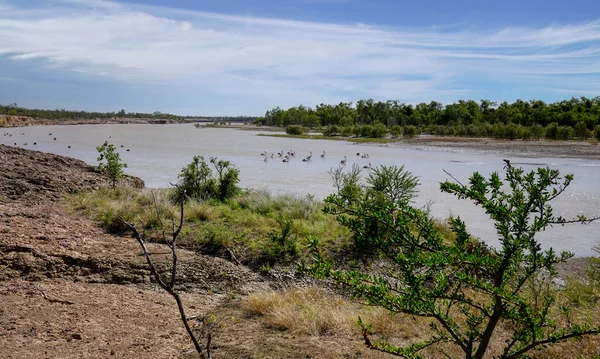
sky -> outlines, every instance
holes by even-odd
[[[262,115],[271,108],[346,102],[372,98],[377,101],[395,100],[413,104],[435,100],[447,104],[462,99],[505,101],[520,99],[553,102],[580,96],[600,97],[600,2],[595,0],[550,1],[518,0],[228,0],[0,0],[0,104],[16,103],[20,106],[51,109],[59,108],[97,111],[166,112],[184,115]]]

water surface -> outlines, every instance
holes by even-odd
[[[189,163],[194,155],[213,156],[229,160],[240,170],[241,185],[248,188],[269,190],[274,193],[293,193],[300,196],[313,195],[321,200],[334,190],[327,169],[338,167],[346,155],[348,169],[355,163],[361,167],[371,165],[403,165],[420,178],[418,205],[431,204],[432,214],[440,219],[459,215],[466,221],[470,231],[492,245],[497,245],[494,227],[482,210],[470,203],[439,191],[439,182],[450,179],[445,170],[464,183],[475,170],[486,176],[495,171],[502,172],[504,156],[466,151],[435,148],[421,149],[383,145],[361,145],[340,141],[294,139],[257,136],[258,132],[215,128],[195,128],[192,124],[150,125],[133,124],[129,125],[101,125],[49,126],[3,129],[0,143],[48,152],[77,158],[95,165],[97,156],[95,147],[107,140],[115,144],[124,162],[128,164],[126,173],[141,177],[148,187],[168,187],[170,182],[175,182],[182,167]],[[511,157],[511,162],[526,169],[548,166],[560,170],[562,174],[571,173],[576,177],[565,193],[554,202],[557,214],[569,217],[580,214],[600,215],[600,161],[565,158],[523,158]],[[600,244],[600,224],[557,226],[539,235],[545,248],[552,247],[558,251],[569,250],[580,256],[593,255],[592,247]],[[289,163],[283,163],[277,152],[294,150],[297,154]],[[312,150],[313,156],[310,162],[302,161]],[[266,163],[261,153],[266,151],[269,155]],[[369,153],[369,158],[363,158],[357,154]],[[325,151],[325,159],[320,156]],[[5,132],[13,136],[4,136]]]

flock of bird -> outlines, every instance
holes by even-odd
[[[13,134],[8,132],[6,132],[2,134],[5,137],[13,137]],[[19,135],[24,136],[27,134],[23,132],[19,132]],[[28,146],[28,142],[25,142],[21,145],[25,146]],[[53,137],[53,142],[54,141],[57,141],[57,137]],[[130,150],[128,147],[125,151],[130,152]],[[16,146],[17,146],[17,142],[14,142],[13,145]],[[52,136],[53,136],[53,133],[50,133],[47,135]],[[36,144],[37,146],[37,142],[33,142],[34,147]],[[68,145],[67,148],[71,149],[71,145]],[[124,145],[120,145],[121,148],[124,148]],[[112,136],[109,136],[109,138],[112,138]]]
[[[282,150],[276,153],[283,163],[289,163],[292,159],[296,157],[296,151],[291,149],[287,151]],[[265,150],[260,155],[264,157],[263,161],[266,163],[270,160],[275,160],[275,152],[271,153]],[[308,156],[302,158],[302,162],[311,162],[313,155],[312,151],[310,151]],[[357,156],[364,159],[369,157],[369,153],[356,153]],[[340,166],[345,166],[348,160],[347,156],[344,156],[344,159],[340,161]],[[368,165],[362,167],[369,170],[372,166],[370,161]],[[326,158],[326,151],[322,151],[321,158],[324,159]]]

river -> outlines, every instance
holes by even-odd
[[[420,206],[430,203],[431,213],[439,219],[460,215],[466,222],[471,233],[494,245],[498,244],[493,224],[481,209],[468,202],[439,191],[439,182],[450,179],[445,170],[464,183],[475,170],[485,176],[495,171],[502,172],[504,156],[467,151],[447,150],[436,148],[415,148],[391,145],[359,145],[343,141],[293,139],[259,136],[259,132],[219,128],[196,128],[191,124],[155,125],[120,125],[41,126],[2,129],[0,143],[73,157],[95,165],[97,156],[96,147],[106,140],[115,144],[124,162],[128,164],[126,173],[141,177],[148,187],[168,187],[170,182],[175,182],[182,167],[191,162],[193,155],[214,156],[229,160],[240,170],[241,186],[278,193],[292,193],[300,196],[313,195],[320,200],[334,191],[328,170],[339,166],[341,160],[347,157],[346,169],[355,164],[361,166],[402,165],[420,178],[419,195],[415,203]],[[575,179],[565,193],[554,202],[555,214],[569,217],[582,214],[600,216],[600,161],[566,158],[511,158],[513,165],[529,169],[545,166],[558,169],[564,174],[574,174]],[[569,250],[580,256],[594,255],[592,248],[600,244],[600,222],[587,225],[556,226],[539,235],[544,248],[552,247],[557,251]],[[294,150],[297,155],[285,164],[277,152]],[[312,161],[301,161],[312,151]],[[266,162],[261,154],[265,151],[269,154]],[[369,158],[362,158],[363,153],[368,153]],[[327,154],[322,158],[323,150]]]

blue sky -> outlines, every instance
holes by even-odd
[[[158,111],[195,115],[260,115],[277,105],[285,108],[301,104],[309,106],[368,98],[415,103],[434,100],[450,103],[460,99],[507,101],[540,99],[550,102],[581,96],[600,96],[600,2],[589,0],[562,1],[430,0],[408,1],[374,0],[131,0],[0,0],[0,104],[17,103],[22,106],[110,111]]]

